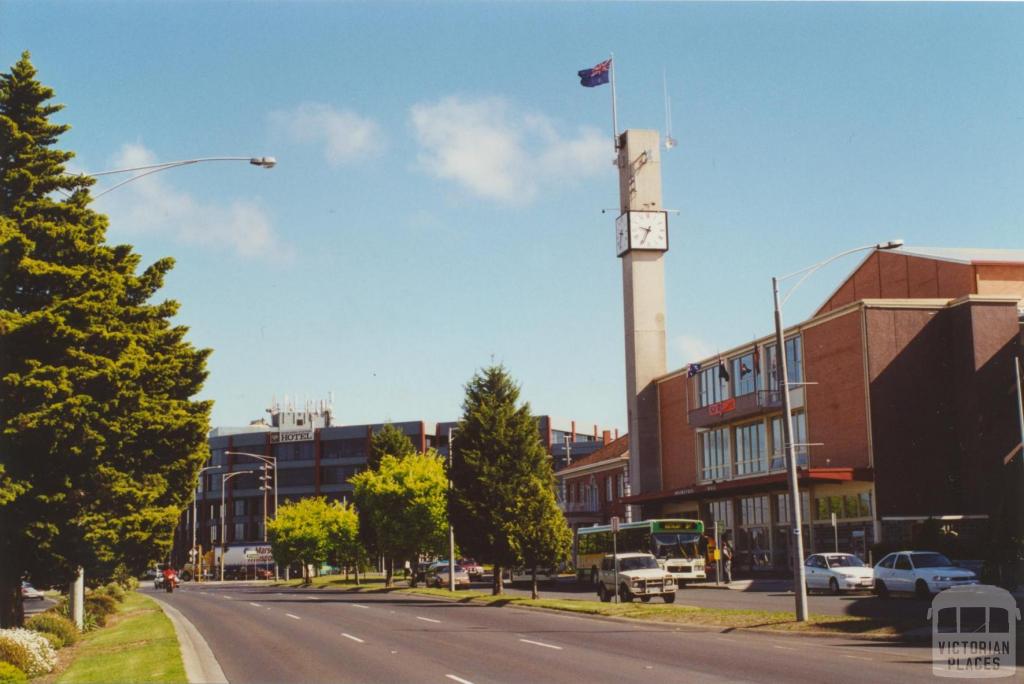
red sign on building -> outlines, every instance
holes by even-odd
[[[732,398],[713,404],[708,407],[708,413],[712,416],[717,416],[726,413],[735,409],[736,403],[735,398]]]

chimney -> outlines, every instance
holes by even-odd
[[[617,427],[614,432],[615,436],[615,440],[619,438],[619,431]]]
[[[602,437],[603,445],[607,445],[611,443],[612,439],[610,430],[603,430]]]

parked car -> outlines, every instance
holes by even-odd
[[[809,591],[814,589],[827,590],[834,594],[839,594],[844,591],[869,590],[874,586],[873,568],[864,564],[856,555],[845,553],[823,553],[809,556],[805,562],[806,587]]]
[[[482,566],[472,559],[463,559],[458,562],[466,571],[471,580],[478,580],[482,579],[484,570]]]
[[[449,587],[449,566],[446,564],[435,569],[431,576],[430,583],[437,588]],[[463,587],[468,588],[470,585],[470,578],[464,567],[455,564],[454,569],[455,588]]]
[[[415,571],[415,578],[417,582],[425,582],[426,580],[428,569],[431,567],[432,563],[428,562],[419,562]]]
[[[913,593],[923,599],[954,586],[965,586],[979,583],[975,573],[956,566],[943,554],[930,551],[901,551],[888,554],[875,566],[873,573],[875,592],[882,597],[888,597],[891,592]]]
[[[659,566],[657,560],[651,553],[624,553],[617,556],[611,554],[604,556],[598,576],[598,596],[602,602],[608,602],[616,593],[616,578],[619,584],[618,593],[621,601],[631,602],[635,597],[646,603],[654,596],[659,596],[667,603],[674,603],[676,595],[676,585],[671,575]],[[618,566],[616,573],[616,561]]]
[[[44,600],[44,594],[29,583],[23,581],[21,584],[21,591],[23,600],[35,599],[40,600]]]

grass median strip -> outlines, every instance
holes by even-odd
[[[116,617],[110,617],[107,627],[85,634],[76,649],[69,667],[56,679],[58,683],[128,682],[179,683],[187,680],[176,635],[172,624],[155,602],[139,593],[129,592]]]
[[[506,595],[496,596],[478,591],[459,591],[453,596],[448,590],[423,588],[419,589],[402,589],[398,591],[442,597],[462,602],[481,603],[491,605],[513,605],[544,608],[576,613],[647,620],[670,623],[727,628],[758,629],[816,634],[886,637],[898,636],[903,630],[919,625],[895,625],[866,617],[813,615],[804,623],[795,621],[791,612],[705,608],[677,604],[643,603],[630,603],[614,604],[595,601],[555,599],[533,599]]]

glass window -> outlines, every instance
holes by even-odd
[[[605,477],[606,493],[606,501],[611,502],[613,499],[613,489],[612,476]]]
[[[246,511],[246,499],[239,499],[234,501],[234,515],[239,516],[245,515]]]
[[[771,471],[786,470],[786,455],[783,448],[784,438],[784,427],[782,423],[782,416],[776,416],[771,419],[772,450],[771,455]],[[793,420],[792,425],[794,433],[794,442],[798,466],[806,467],[808,463],[808,444],[805,412],[793,413]]]
[[[912,567],[908,558],[905,554],[899,554],[896,559],[895,565],[895,569],[904,570],[911,570]]]
[[[214,525],[210,527],[210,538],[211,542],[217,542],[218,538],[218,525]]]
[[[245,523],[236,523],[234,526],[234,540],[245,540]]]
[[[701,433],[702,455],[702,463],[701,474],[703,480],[713,480],[728,479],[731,475],[729,428],[721,428]]]
[[[778,521],[781,525],[791,523],[789,499],[789,494],[777,494],[777,501]],[[804,524],[808,523],[809,497],[809,492],[803,491],[801,494],[801,517]]]
[[[762,496],[748,497],[740,499],[741,519],[741,525],[766,525],[769,521],[769,512],[768,508],[769,504],[768,496]]]
[[[735,431],[736,439],[736,475],[742,475],[767,471],[767,457],[765,447],[765,431],[763,422],[759,422],[737,427]]]
[[[616,475],[617,485],[617,490],[619,498],[621,498],[625,495],[624,490],[624,478],[622,474]]]
[[[720,402],[729,397],[729,383],[721,374],[722,365],[717,364],[701,371],[697,377],[699,406],[706,406]]]
[[[757,375],[753,352],[731,360],[732,369],[732,377],[734,384],[734,390],[737,397],[752,393],[757,389],[756,382]]]
[[[712,501],[709,506],[711,518],[713,522],[721,523],[722,528],[719,534],[731,530],[733,524],[732,501],[728,500]]]
[[[800,335],[786,340],[786,359],[788,379],[791,384],[802,382],[802,344]],[[768,390],[780,390],[778,379],[778,364],[775,344],[766,346],[766,355],[768,371]]]
[[[310,460],[314,460],[313,441],[309,441],[273,445],[273,456],[277,457],[279,463],[281,462]]]

